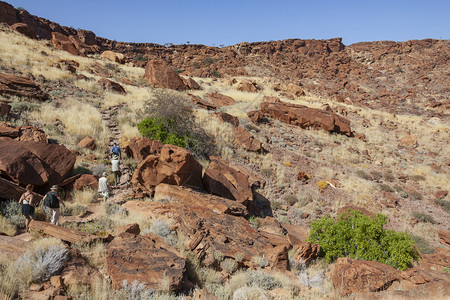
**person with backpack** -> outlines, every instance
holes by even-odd
[[[34,219],[35,211],[35,206],[34,208],[35,203],[35,199],[33,194],[32,192],[34,187],[30,184],[29,183],[26,187],[26,192],[20,197],[19,202],[22,206],[22,214],[25,216],[26,220],[26,232],[29,232],[29,225],[32,219]]]
[[[64,206],[66,205],[65,204],[61,199],[57,191],[57,185],[53,185],[48,193],[43,197],[44,206],[48,207],[51,210],[52,214],[52,218],[51,223],[54,225],[59,225],[60,207],[60,203]]]
[[[110,150],[110,154],[112,158],[114,154],[115,155],[119,157],[121,160],[121,150],[119,146],[117,146],[117,143],[113,143],[113,145]]]

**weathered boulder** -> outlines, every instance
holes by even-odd
[[[198,83],[193,79],[190,77],[186,77],[188,78],[182,78],[183,83],[184,83],[187,88],[187,89],[194,90],[200,90],[202,89]]]
[[[295,96],[295,97],[299,97],[305,95],[305,93],[301,87],[292,83],[291,83],[289,84],[288,85],[286,91],[287,92]]]
[[[21,184],[32,184],[37,186],[41,186],[46,184],[50,185],[60,183],[69,173],[73,168],[76,158],[68,149],[61,145],[41,143],[40,142],[5,140],[0,140],[0,170],[6,174],[12,179]]]
[[[64,241],[71,243],[76,243],[80,244],[85,243],[91,243],[100,240],[101,238],[86,233],[73,230],[68,228],[64,228],[60,226],[54,225],[50,223],[39,221],[33,220],[30,224],[30,229],[34,231],[38,231],[46,235],[58,238]]]
[[[0,177],[0,198],[18,200],[22,194],[26,192],[25,188],[24,188],[17,184],[4,178]],[[44,197],[43,196],[37,193],[33,192],[33,193],[37,199],[41,199]]]
[[[442,243],[445,244],[446,244],[450,245],[450,231],[444,230],[439,230],[438,233],[439,238],[440,238]]]
[[[138,165],[138,166],[132,177],[132,183],[143,191],[151,193],[154,187],[161,183],[165,183],[173,185],[180,185],[198,189],[203,189],[202,179],[202,167],[195,159],[189,151],[183,148],[172,145],[163,145],[160,156],[150,155]]]
[[[102,57],[113,62],[114,62],[122,64],[125,62],[125,58],[123,54],[107,50],[107,51],[102,52],[101,57]]]
[[[106,78],[100,78],[97,82],[100,86],[103,89],[107,91],[114,92],[124,95],[127,94],[127,93],[123,87],[120,84]]]
[[[212,156],[209,167],[205,170],[203,180],[204,185],[209,193],[237,201],[245,205],[253,199],[252,188],[247,175],[231,167],[229,163],[219,157]]]
[[[308,239],[309,235],[309,227],[298,226],[290,224],[284,223],[282,223],[282,227],[287,231],[286,236],[286,237],[289,242],[293,247],[297,247],[302,244]]]
[[[18,259],[26,250],[29,243],[20,239],[13,237],[0,235],[0,253],[6,257],[8,259],[13,261],[14,260]]]
[[[25,23],[16,23],[12,25],[11,24],[10,28],[30,38],[34,39],[38,38],[36,36],[36,33]]]
[[[134,137],[130,139],[128,144],[125,148],[125,153],[129,156],[134,158],[138,162],[140,162],[150,155],[159,155],[163,146],[163,144],[158,140],[153,140],[148,138],[140,137]]]
[[[69,256],[62,269],[61,274],[65,286],[72,287],[81,284],[88,285],[92,285],[98,280],[102,278],[101,274],[99,272],[89,265],[78,249],[71,248],[69,251]]]
[[[34,81],[24,77],[8,74],[0,73],[0,95],[17,96],[31,98],[35,99],[44,100],[48,98],[48,95],[43,92],[40,87],[36,85]]]
[[[350,121],[336,114],[318,109],[306,107],[306,106],[282,102],[274,103],[262,102],[260,106],[263,113],[268,115],[275,119],[288,124],[299,126],[302,128],[309,128],[322,129],[329,132],[334,132],[351,136]]]
[[[201,108],[208,110],[216,110],[217,108],[215,105],[197,96],[191,94],[187,94],[187,96],[191,99],[193,103]]]
[[[245,217],[249,214],[245,206],[232,200],[203,193],[194,191],[189,188],[165,184],[159,184],[155,189],[154,199],[157,201],[164,200],[176,203],[184,207],[193,206],[202,207],[210,209],[218,213]],[[175,210],[173,213],[177,213]]]
[[[236,127],[233,129],[233,133],[235,137],[235,140],[236,144],[237,144],[243,148],[248,151],[255,152],[263,152],[264,150],[263,145],[262,147],[262,142],[256,138],[249,132],[244,128],[242,127]]]
[[[281,245],[275,247],[271,249],[265,254],[265,258],[270,262],[270,266],[272,269],[285,270],[289,270],[290,267],[289,262],[288,251],[288,247],[285,246],[287,245]]]
[[[338,258],[337,262],[336,262],[332,271],[332,279],[333,285],[344,297],[353,293],[382,291],[390,287],[393,282],[400,279],[400,271],[397,270],[387,265],[381,263],[370,261],[360,261],[349,258]]]
[[[417,136],[413,135],[406,135],[401,138],[399,142],[400,144],[401,145],[405,147],[416,147],[417,145]]]
[[[222,107],[233,105],[237,102],[232,98],[228,96],[221,94],[217,92],[213,92],[211,93],[207,93],[206,96],[209,101],[219,108]]]
[[[2,117],[4,118],[8,116],[10,112],[12,107],[8,103],[2,102],[0,102],[0,117]]]
[[[115,227],[112,235],[115,236],[117,236],[124,232],[130,233],[132,234],[139,235],[140,233],[140,228],[138,224],[136,223],[132,224],[129,224],[116,227]]]
[[[91,190],[97,191],[98,187],[98,181],[96,177],[96,176],[89,174],[82,174],[79,178],[75,180],[73,184],[73,188],[76,190],[82,190],[88,188],[93,189]]]
[[[116,237],[108,246],[107,260],[107,273],[111,278],[113,287],[118,288],[122,287],[124,279],[130,282],[137,280],[149,288],[158,289],[162,280],[168,280],[169,284],[170,290],[178,290],[181,286],[186,263],[185,259],[174,249],[165,243],[163,239],[151,233],[144,236],[131,234],[125,232]]]
[[[239,119],[236,117],[224,112],[220,112],[217,114],[217,118],[223,122],[225,122],[231,124],[235,127],[238,127],[239,125]]]
[[[3,122],[1,122],[0,125],[0,137],[6,137],[14,139],[20,136],[20,128],[16,127],[11,124]]]
[[[242,80],[239,84],[237,89],[240,91],[247,92],[255,93],[259,90],[258,89],[255,82],[247,80]]]
[[[296,252],[293,258],[294,262],[301,265],[306,265],[313,260],[318,257],[321,251],[320,245],[313,243],[308,242],[304,242],[296,246]]]
[[[52,35],[51,42],[54,47],[60,50],[68,52],[73,55],[80,55],[80,54],[75,44],[65,35],[61,33],[57,32],[52,32]]]
[[[179,214],[176,219],[179,225],[179,230],[186,236],[186,250],[190,250],[197,254],[201,261],[214,261],[214,252],[221,252],[225,257],[235,259],[239,257],[244,265],[250,267],[256,267],[255,263],[252,258],[258,256],[263,256],[276,246],[286,246],[286,250],[289,245],[285,237],[264,232],[253,228],[246,219],[226,214],[219,214],[209,209],[195,206],[197,207],[179,207]],[[280,253],[275,257],[283,257]],[[273,260],[268,262],[275,265]]]
[[[48,142],[48,138],[44,131],[40,129],[36,128],[32,126],[22,126],[19,128],[20,132],[20,136],[18,140],[21,141],[32,141],[36,142],[47,143]]]
[[[165,88],[182,91],[186,90],[187,88],[180,76],[175,72],[173,68],[166,65],[163,61],[151,60],[147,64],[145,71],[144,77],[152,87],[161,88]]]
[[[96,143],[95,139],[92,138],[88,136],[85,136],[77,145],[78,147],[83,148],[89,149],[91,150],[95,150],[96,148]]]

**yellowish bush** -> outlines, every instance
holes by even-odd
[[[16,226],[8,221],[6,218],[0,215],[0,232],[7,234],[9,236],[14,236],[16,233]]]
[[[72,195],[73,202],[74,204],[85,205],[85,206],[91,204],[96,194],[96,192],[89,188],[86,188],[82,190],[73,190]]]

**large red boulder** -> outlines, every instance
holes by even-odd
[[[77,178],[73,184],[73,188],[76,190],[82,190],[86,188],[89,188],[95,191],[97,191],[98,187],[98,181],[96,177],[96,176],[89,174],[82,174],[78,179]]]
[[[213,92],[211,93],[207,93],[206,96],[209,101],[214,105],[218,107],[223,107],[233,105],[237,102],[233,99],[233,98],[219,93],[217,92]]]
[[[179,75],[174,71],[173,67],[167,66],[163,61],[151,60],[147,64],[145,71],[144,77],[152,87],[161,88],[165,88],[182,91],[186,90],[187,88],[185,84]]]
[[[68,52],[73,55],[80,55],[80,54],[75,44],[65,35],[61,33],[57,32],[52,32],[52,35],[51,42],[54,47],[60,50],[62,50]]]
[[[107,91],[114,92],[124,95],[127,94],[127,93],[123,87],[120,84],[108,79],[104,78],[100,78],[97,83],[99,84],[101,88]]]
[[[309,128],[322,129],[330,132],[334,132],[351,136],[350,121],[334,113],[301,105],[282,102],[275,103],[263,102],[259,105],[263,113],[268,115],[273,118],[285,123],[299,126],[302,128]]]
[[[202,89],[198,83],[193,79],[190,77],[186,78],[182,78],[183,82],[186,86],[188,89],[193,90],[200,90]]]
[[[252,188],[247,175],[234,168],[227,162],[219,157],[211,157],[211,163],[204,173],[203,182],[208,192],[212,194],[216,195],[240,202],[245,204],[253,199]]]
[[[35,82],[27,78],[10,74],[0,73],[0,95],[16,96],[32,98],[36,99],[43,100],[47,99],[48,97],[40,88],[40,87],[35,84]]]
[[[201,108],[208,110],[216,110],[217,108],[215,105],[197,96],[191,94],[187,94],[187,96],[191,99],[194,104]]]
[[[122,64],[125,62],[125,58],[123,54],[114,52],[112,51],[107,50],[102,53],[101,56],[102,57],[113,62],[119,63],[123,63]]]
[[[46,143],[48,142],[48,138],[44,131],[40,129],[36,128],[32,126],[22,126],[18,129],[20,129],[20,134],[19,141],[33,141],[37,142]]]
[[[139,164],[132,178],[132,183],[143,191],[152,193],[154,187],[161,183],[165,183],[175,185],[185,186],[198,189],[203,189],[202,178],[202,167],[195,159],[189,151],[180,147],[172,145],[163,145],[160,156],[150,155],[143,161]]]
[[[20,136],[20,128],[16,127],[9,123],[1,122],[0,125],[0,137],[6,137],[14,139]]]
[[[394,281],[399,280],[401,276],[399,271],[387,265],[378,262],[370,261],[360,261],[349,258],[338,258],[337,262],[336,262],[332,271],[332,281],[335,288],[344,296],[354,293],[367,292],[373,292],[387,289]]]
[[[242,127],[236,127],[233,129],[233,133],[235,137],[235,140],[236,144],[237,144],[243,148],[248,151],[255,152],[263,152],[264,150],[262,143],[259,139],[255,138],[252,134]]]
[[[140,137],[134,137],[130,139],[128,146],[126,146],[125,151],[128,156],[133,157],[136,161],[140,162],[150,155],[159,155],[163,146],[162,142],[158,140],[153,140],[148,138]]]
[[[29,184],[33,184],[37,186],[42,186],[46,184],[50,185],[60,183],[69,173],[72,169],[76,160],[75,155],[62,145],[51,144],[29,141],[0,140],[0,170],[10,178],[15,181],[24,185]]]
[[[4,117],[3,118],[8,116],[10,112],[12,107],[8,103],[2,102],[0,102],[0,117]]]
[[[185,270],[186,261],[176,250],[171,247],[161,238],[151,233],[144,236],[124,232],[119,235],[109,244],[106,261],[107,265],[107,273],[110,277],[114,288],[122,288],[124,279],[131,283],[137,280],[148,288],[158,289],[163,280],[169,280],[169,290],[177,290],[181,288],[182,281]]]

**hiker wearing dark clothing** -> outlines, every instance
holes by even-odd
[[[29,184],[26,187],[26,192],[20,197],[19,202],[22,206],[22,214],[25,216],[26,220],[26,232],[30,231],[29,230],[29,225],[32,219],[34,219],[35,209],[34,204],[35,206],[34,196],[32,192],[33,188],[33,185]]]
[[[112,157],[114,155],[118,156],[121,160],[121,150],[119,146],[118,147],[116,143],[114,143],[110,150],[110,156]]]
[[[65,205],[64,203],[57,192],[57,185],[53,185],[48,193],[43,197],[44,206],[48,207],[52,213],[52,218],[51,223],[54,225],[59,225],[60,208],[60,204]]]

